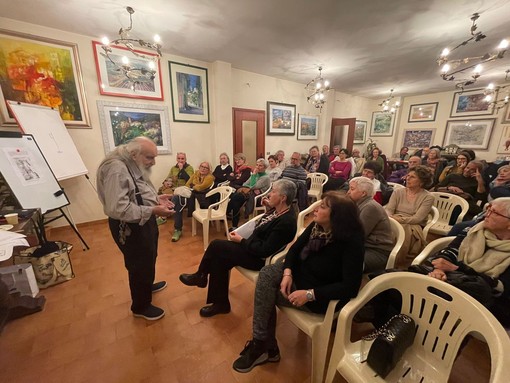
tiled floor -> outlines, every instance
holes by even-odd
[[[279,363],[270,363],[256,368],[248,374],[237,373],[230,367],[251,335],[251,317],[253,309],[253,284],[245,279],[236,271],[232,271],[230,291],[232,307],[231,314],[202,319],[197,312],[205,303],[206,290],[185,286],[178,281],[179,273],[195,271],[203,253],[201,228],[196,237],[191,237],[190,222],[186,220],[183,238],[175,244],[170,241],[172,221],[160,226],[160,240],[157,277],[168,281],[170,287],[154,295],[154,303],[167,311],[162,321],[150,322],[133,317],[130,312],[130,300],[126,273],[121,256],[111,238],[105,222],[82,225],[80,230],[90,247],[90,251],[82,251],[78,240],[69,228],[53,229],[50,234],[51,239],[71,242],[75,246],[71,254],[76,278],[67,282],[42,291],[48,300],[44,311],[8,323],[0,337],[0,382],[28,383],[115,382],[123,383],[136,382],[194,383],[205,382],[309,382],[311,346],[309,339],[281,315],[277,331],[282,358]],[[479,342],[471,342],[457,361],[451,382],[479,382],[488,380],[489,362],[488,351]],[[223,234],[211,229],[212,238],[223,238]]]

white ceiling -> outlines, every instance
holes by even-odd
[[[112,40],[121,26],[127,27],[130,18],[124,7],[130,6],[135,9],[132,36],[148,40],[157,32],[163,39],[163,52],[209,62],[220,60],[230,63],[236,68],[305,84],[318,74],[318,65],[324,66],[323,73],[337,91],[374,98],[387,97],[390,88],[394,88],[396,96],[430,93],[455,89],[454,84],[441,80],[435,60],[443,47],[456,45],[468,37],[471,24],[470,15],[479,12],[478,29],[487,35],[486,39],[465,48],[462,55],[479,54],[494,50],[502,38],[510,38],[510,0],[222,0],[37,0],[0,0],[1,16],[89,36],[99,39],[106,35]],[[510,51],[505,58],[498,61],[498,70],[484,76],[477,86],[484,86],[491,80],[503,82],[504,70],[510,68]]]

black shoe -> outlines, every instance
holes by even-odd
[[[279,362],[280,360],[280,351],[277,345],[276,344],[275,348],[268,349],[268,362]]]
[[[204,307],[200,309],[200,316],[205,317],[210,317],[214,316],[218,314],[225,314],[230,313],[231,309],[229,304],[226,305],[213,303],[212,305],[204,306]]]
[[[244,349],[240,354],[241,355],[233,364],[233,369],[237,371],[242,373],[246,373],[252,370],[256,366],[268,362],[268,353],[265,346],[264,342],[259,341],[254,339],[247,342]]]
[[[205,288],[207,285],[208,280],[207,279],[207,274],[198,272],[197,273],[191,274],[182,274],[179,276],[179,280],[184,284],[190,286],[196,286],[201,288]]]
[[[157,282],[153,284],[152,285],[152,293],[158,292],[166,288],[167,286],[167,285],[166,281],[159,281],[161,282]]]
[[[161,318],[165,315],[165,311],[162,309],[158,307],[151,305],[149,305],[146,309],[139,311],[133,311],[133,315],[136,317],[140,317],[149,320],[153,321],[157,320]]]

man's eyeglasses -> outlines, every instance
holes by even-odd
[[[299,160],[301,159],[297,158],[291,157],[291,160]]]
[[[508,219],[510,219],[510,217],[502,214],[494,210],[495,209],[491,206],[493,205],[489,205],[487,209],[486,210],[486,215],[489,216],[490,214],[494,214],[501,217]]]

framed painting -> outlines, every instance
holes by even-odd
[[[291,104],[286,104],[267,101],[267,135],[295,135],[295,120],[296,106]]]
[[[40,105],[51,107],[58,110],[62,119],[67,127],[90,127],[89,118],[79,60],[77,44],[60,41],[27,34],[9,31],[0,29],[0,123],[7,125],[15,125],[15,120],[8,110],[6,104],[7,100]]]
[[[366,138],[366,135],[367,121],[357,120],[356,121],[354,133],[354,139],[353,143],[364,143]]]
[[[510,123],[510,104],[509,102],[506,106],[505,111],[503,115],[502,121],[500,122],[505,123]]]
[[[126,143],[130,140],[136,137],[143,136],[149,138],[155,142],[158,149],[158,153],[163,154],[171,153],[169,118],[166,105],[149,105],[133,103],[123,103],[103,101],[97,101],[97,103],[105,153],[108,153],[118,146]]]
[[[393,136],[393,131],[394,121],[395,115],[390,113],[377,111],[378,112],[373,112],[372,124],[370,134],[370,136]]]
[[[435,129],[405,129],[404,132],[402,147],[407,147],[410,149],[420,149],[425,147],[429,147],[432,145],[435,133]]]
[[[208,73],[206,68],[202,68],[190,65],[170,61],[169,65],[172,101],[173,120],[177,122],[186,122],[209,123]]]
[[[110,46],[112,51],[109,56],[111,60],[104,56],[101,42],[92,41],[100,94],[104,95],[142,99],[155,100],[163,100],[163,96],[161,74],[161,69],[159,60],[157,60],[154,69],[156,73],[153,79],[141,76],[134,82],[126,77],[122,71],[117,68],[122,65],[123,56],[127,58],[131,64],[142,70],[152,70],[150,67],[151,60],[145,59],[137,56],[129,50],[125,48],[114,46]],[[136,51],[146,56],[152,56],[156,57],[156,55],[146,52]]]
[[[465,117],[483,115],[489,115],[493,114],[493,109],[489,107],[489,103],[485,99],[486,96],[483,89],[476,89],[474,90],[455,92],[450,117]]]
[[[438,102],[431,103],[419,104],[411,105],[408,118],[408,122],[412,123],[416,122],[420,122],[435,121],[438,107]]]
[[[297,140],[314,140],[318,139],[319,116],[314,116],[299,114],[298,119],[298,125]]]
[[[451,120],[447,121],[445,136],[443,142],[443,146],[454,144],[466,149],[487,149],[488,147],[495,120],[494,118],[492,119],[476,120]]]
[[[503,129],[497,149],[497,153],[499,154],[503,154],[507,156],[510,156],[510,126],[505,126]]]

